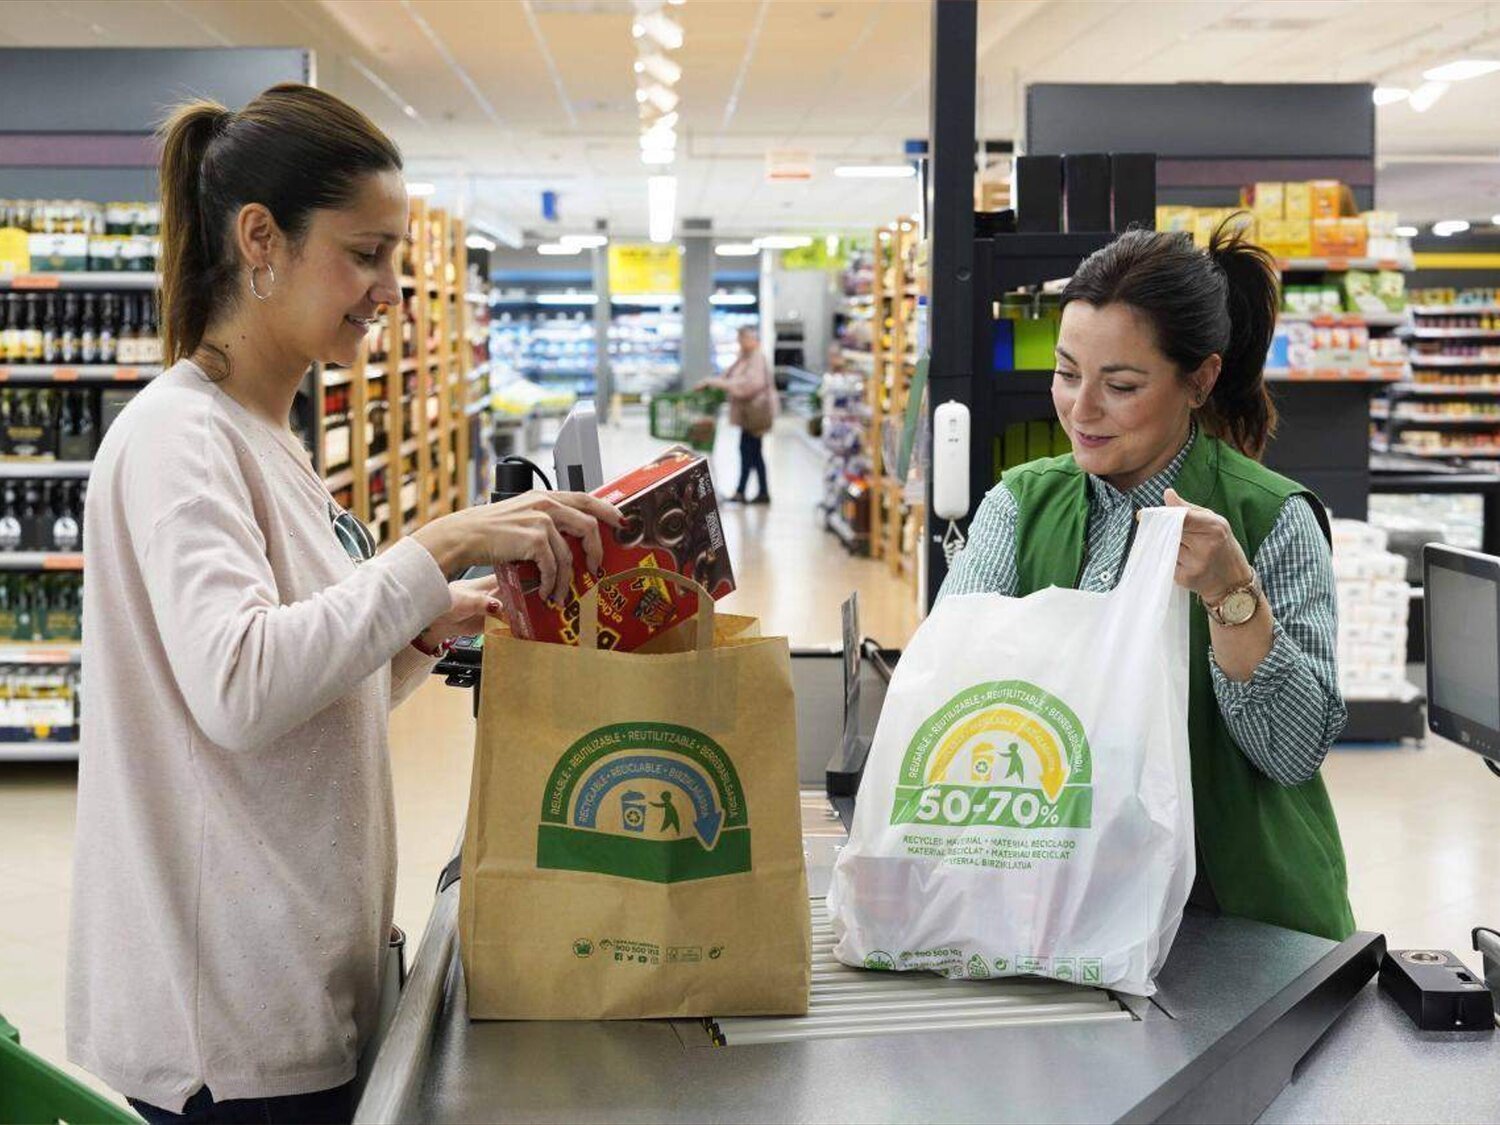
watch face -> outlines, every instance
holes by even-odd
[[[1221,604],[1219,612],[1223,621],[1228,624],[1237,625],[1249,620],[1254,614],[1257,601],[1256,596],[1252,591],[1242,590],[1232,594]]]

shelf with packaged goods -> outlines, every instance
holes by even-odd
[[[333,473],[325,478],[325,483],[330,492],[335,492],[353,485],[354,481],[354,470],[352,466],[348,466]]]
[[[0,459],[0,479],[28,478],[33,479],[80,479],[89,477],[92,462],[86,461],[63,461]]]
[[[38,273],[19,275],[0,275],[0,291],[15,290],[38,290],[77,289],[152,290],[160,287],[161,275],[153,272],[131,271],[68,271],[53,273]]]
[[[80,552],[55,552],[13,551],[0,553],[0,571],[78,571],[83,569],[84,557]]]
[[[132,383],[146,381],[161,373],[161,366],[71,365],[20,364],[16,365],[0,365],[0,382],[89,383]]]
[[[1282,311],[1277,318],[1284,323],[1310,323],[1318,327],[1331,326],[1399,327],[1409,322],[1405,312],[1306,312]]]
[[[1410,258],[1401,259],[1391,258],[1368,258],[1320,257],[1281,258],[1276,261],[1281,272],[1345,272],[1350,270],[1389,271],[1410,271],[1415,269],[1414,261]]]
[[[1463,429],[1500,430],[1500,413],[1492,415],[1454,415],[1440,414],[1392,412],[1381,404],[1372,404],[1371,413],[1372,420],[1383,421],[1402,428],[1442,427],[1455,427]]]
[[[1412,367],[1431,368],[1441,367],[1454,368],[1493,368],[1500,369],[1500,354],[1489,357],[1430,355],[1411,353],[1408,358]]]
[[[1451,339],[1458,340],[1481,339],[1500,339],[1500,329],[1469,328],[1425,328],[1417,327],[1410,330],[1410,337],[1417,339]]]
[[[1459,449],[1432,449],[1400,443],[1387,443],[1376,441],[1371,444],[1374,452],[1395,454],[1439,460],[1451,461],[1469,459],[1486,460],[1500,458],[1500,441],[1493,445]]]
[[[1407,370],[1404,365],[1392,365],[1388,368],[1375,367],[1342,369],[1338,368],[1265,368],[1264,378],[1270,382],[1332,382],[1355,383],[1380,383],[1385,384],[1398,382],[1406,378]]]
[[[56,741],[37,739],[14,742],[0,741],[0,761],[70,761],[77,760],[80,750],[80,744],[75,741]]]
[[[21,665],[81,665],[82,655],[81,641],[42,641],[34,642],[6,641],[0,643],[0,666]]]
[[[1500,305],[1494,304],[1481,304],[1467,305],[1457,304],[1455,305],[1423,305],[1411,306],[1409,311],[1418,316],[1447,316],[1500,314]]]
[[[1414,395],[1421,396],[1458,398],[1467,397],[1500,397],[1500,382],[1488,385],[1484,384],[1459,387],[1401,381],[1393,384],[1390,388],[1391,393],[1400,396]]]

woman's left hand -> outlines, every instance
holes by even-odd
[[[422,643],[431,649],[453,637],[473,635],[484,632],[486,615],[499,615],[501,607],[495,596],[499,582],[493,573],[481,578],[449,582],[451,602],[449,611],[431,623],[421,636]]]
[[[1191,504],[1169,488],[1164,497],[1166,507],[1187,508],[1175,574],[1176,583],[1197,594],[1211,605],[1232,590],[1248,583],[1254,578],[1254,572],[1226,519],[1209,509]]]

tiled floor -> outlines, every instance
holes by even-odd
[[[1500,783],[1471,754],[1432,740],[1427,747],[1335,751],[1325,767],[1348,851],[1356,916],[1363,927],[1385,931],[1396,946],[1434,946],[1467,951],[1470,925],[1500,923]],[[761,617],[766,632],[787,634],[795,645],[834,645],[840,640],[838,605],[852,588],[860,591],[864,631],[887,644],[901,645],[917,621],[909,587],[878,564],[849,558],[826,533],[815,529],[812,505],[821,483],[821,460],[787,419],[768,447],[775,504],[767,508],[726,508],[726,528],[741,588],[725,606]],[[0,765],[0,1011],[22,1030],[24,1042],[50,1060],[62,1061],[62,988],[73,815],[74,769],[66,765]],[[394,715],[391,728],[401,859],[396,918],[416,942],[430,907],[435,880],[459,833],[467,797],[472,733],[468,695],[433,681]],[[606,431],[606,466],[622,469],[656,449],[637,417]],[[720,486],[732,481],[736,456],[726,441],[715,459]]]

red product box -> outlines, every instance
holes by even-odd
[[[675,447],[650,462],[595,490],[593,494],[617,506],[626,521],[618,531],[601,524],[604,574],[613,575],[635,567],[660,567],[694,579],[717,601],[735,590],[735,585],[707,459],[682,447]],[[547,604],[540,595],[538,570],[532,563],[513,564],[500,568],[498,597],[512,635],[522,639],[577,645],[580,597],[597,584],[597,578],[587,570],[581,542],[568,536],[574,562],[573,579],[564,605],[556,608]],[[697,610],[697,597],[661,580],[638,578],[605,588],[599,597],[600,648],[633,651],[654,636],[691,617]]]

